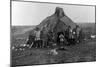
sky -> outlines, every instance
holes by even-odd
[[[51,15],[55,12],[55,8],[58,7],[64,8],[63,9],[66,15],[72,19],[75,23],[87,23],[85,22],[91,23],[95,23],[95,7],[93,6],[86,6],[72,5],[57,4],[40,3],[31,2],[27,2],[13,1],[12,0],[12,4],[11,9],[12,7],[11,12],[12,12],[11,16],[12,14],[11,22],[12,20],[12,25],[37,25],[42,22],[45,18]]]

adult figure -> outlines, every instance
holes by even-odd
[[[71,26],[68,26],[68,31],[69,39],[73,38],[72,37],[72,30]]]
[[[47,43],[48,45],[46,46],[52,47],[52,45],[54,42],[54,34],[53,36],[54,33],[50,30],[47,35]]]
[[[67,41],[69,37],[69,30],[67,25],[65,32],[65,37]]]
[[[42,47],[46,47],[47,43],[48,37],[47,31],[45,26],[43,27],[42,28],[40,35],[41,40],[43,41],[42,46]]]
[[[71,43],[72,35],[72,31],[71,26],[68,26],[65,31],[65,37],[68,45],[69,44]]]
[[[37,27],[36,26],[35,32],[34,32],[36,37],[35,40],[40,40],[40,29]]]
[[[80,43],[85,37],[85,35],[82,28],[81,28],[79,32],[79,39],[78,37],[79,41]]]
[[[74,36],[76,40],[77,43],[79,43],[79,39],[81,28],[77,25],[76,24],[76,28],[73,29],[74,35],[76,36]]]
[[[34,33],[35,33],[35,42],[36,48],[39,47],[41,47],[42,41],[40,39],[40,35],[41,31],[37,26]]]

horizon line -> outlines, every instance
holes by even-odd
[[[11,26],[38,26],[36,25],[31,24],[29,25],[23,25],[25,24],[21,25],[12,25],[11,23]],[[79,24],[90,23],[90,22],[86,22],[78,23],[74,22],[74,23]],[[92,23],[96,24],[96,22],[91,22],[91,25]],[[39,25],[39,24],[38,23],[38,25]]]

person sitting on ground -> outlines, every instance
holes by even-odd
[[[31,46],[29,48],[32,46],[35,40],[35,36],[30,34],[28,38],[28,40],[26,44]]]

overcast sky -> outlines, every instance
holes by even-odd
[[[58,7],[62,7],[64,10],[65,14],[69,17],[76,23],[80,23],[87,22],[94,23],[95,21],[95,7],[91,6],[83,6],[69,5],[55,4],[40,3],[26,2],[22,2],[12,1],[12,25],[37,25],[47,17],[51,15],[55,12],[55,8]]]

